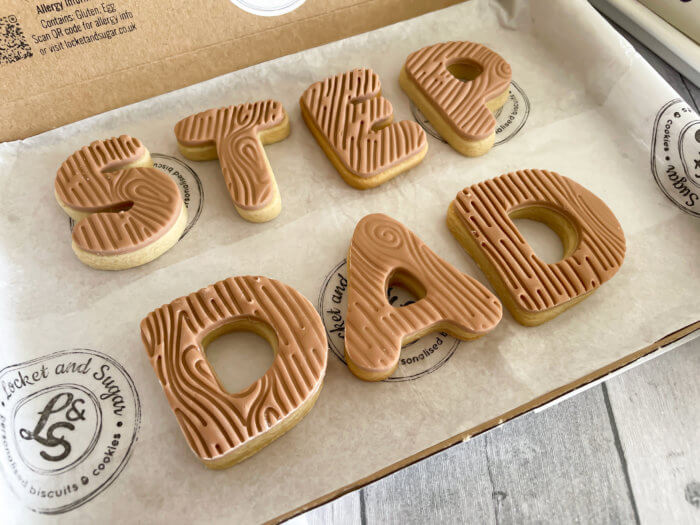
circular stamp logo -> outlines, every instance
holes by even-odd
[[[0,464],[11,488],[21,502],[36,512],[50,514],[67,512],[89,501],[109,486],[126,465],[135,442],[140,422],[140,402],[133,382],[123,367],[109,356],[92,350],[74,349],[55,353],[0,370]]]
[[[186,236],[199,219],[203,208],[204,200],[204,195],[202,182],[196,172],[188,165],[176,157],[164,154],[152,153],[153,167],[158,169],[171,176],[177,184],[188,212],[188,222],[180,238],[180,240]],[[71,232],[75,223],[72,218],[68,218]]]
[[[439,368],[452,357],[460,341],[443,332],[429,334],[403,347],[397,368],[391,376],[385,380],[391,382],[413,380],[430,373]],[[345,317],[347,309],[347,261],[343,260],[333,268],[324,281],[320,294],[318,307],[326,329],[330,350],[345,364],[344,349]],[[400,287],[388,287],[387,298],[390,304],[397,307],[405,306],[413,301],[409,293]]]
[[[516,82],[511,81],[510,93],[507,101],[495,114],[496,121],[495,136],[495,141],[494,145],[499,145],[505,143],[517,134],[522,128],[527,120],[530,110],[530,103],[528,98],[520,86]],[[426,132],[444,143],[447,143],[419,109],[411,102],[411,109],[415,119],[425,130]]]
[[[700,217],[700,119],[690,106],[680,99],[674,99],[663,106],[657,115],[654,123],[651,147],[651,169],[656,182],[667,197],[678,207],[689,214]]]
[[[303,4],[306,0],[231,0],[232,3],[241,9],[249,13],[261,16],[278,16],[293,11]]]

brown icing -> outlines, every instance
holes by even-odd
[[[312,84],[302,95],[300,104],[319,132],[324,136],[333,152],[348,171],[355,176],[366,178],[376,175],[417,155],[425,148],[427,143],[424,130],[415,122],[403,121],[392,123],[393,111],[391,103],[380,95],[381,86],[379,78],[371,69],[363,68],[343,73]]]
[[[625,236],[618,221],[608,207],[595,195],[572,180],[548,170],[524,170],[506,174],[469,187],[458,193],[453,206],[468,233],[491,263],[519,308],[532,312],[539,312],[552,308],[593,290],[612,277],[621,266],[625,252]],[[563,215],[577,231],[578,243],[569,256],[554,264],[548,264],[539,259],[509,217],[509,213],[532,206],[549,208]]]
[[[356,227],[350,246],[348,264],[348,305],[345,336],[345,351],[348,358],[357,366],[367,371],[388,373],[397,365],[403,341],[416,333],[431,329],[448,329],[450,325],[462,332],[467,332],[476,336],[484,334],[494,328],[501,318],[502,308],[497,298],[475,279],[459,271],[434,253],[413,232],[397,221],[383,214],[372,214],[363,218]],[[419,282],[426,292],[424,297],[407,306],[396,308],[389,304],[386,295],[387,283],[396,270],[407,273]]]
[[[178,187],[170,177],[157,169],[144,167],[119,169],[143,158],[148,153],[139,140],[126,135],[91,143],[72,154],[59,168],[55,181],[55,193],[63,205],[79,212],[91,214],[75,224],[72,235],[74,243],[83,251],[105,255],[126,253],[145,247],[163,236],[177,222],[183,203]]]
[[[512,74],[510,65],[499,55],[481,44],[464,41],[434,44],[412,53],[406,60],[405,70],[409,78],[430,102],[458,135],[468,140],[481,140],[491,135],[494,131],[496,122],[492,112],[486,107],[485,103],[503,93],[509,86]],[[448,70],[448,66],[461,63],[473,64],[481,69],[481,73],[474,79],[466,82],[457,78]]]
[[[311,303],[294,289],[276,280],[254,276],[244,276],[226,279],[154,310],[141,323],[142,338],[153,367],[190,447],[200,459],[213,459],[229,452],[265,432],[295,411],[320,388],[327,364],[327,341],[322,321]],[[273,364],[261,378],[241,392],[229,393],[223,389],[205,355],[201,342],[211,332],[236,321],[263,322],[276,333],[278,347]]]
[[[263,208],[273,200],[275,192],[275,183],[259,134],[283,123],[286,113],[281,103],[274,100],[266,100],[204,111],[188,117],[178,122],[175,127],[175,135],[180,144],[190,147],[197,147],[215,145],[225,181],[234,204],[241,209],[252,210]]]

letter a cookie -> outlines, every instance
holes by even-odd
[[[345,358],[352,373],[363,380],[378,381],[389,377],[397,367],[402,346],[432,331],[445,331],[460,339],[466,340],[478,338],[493,329],[501,319],[502,309],[499,300],[476,280],[460,272],[435,254],[410,230],[397,221],[383,214],[373,214],[362,218],[354,231],[348,256],[348,305],[345,336]],[[386,287],[394,283],[400,283],[420,298],[415,303],[399,308],[393,307],[387,300]]]

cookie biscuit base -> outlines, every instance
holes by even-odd
[[[345,321],[345,360],[353,374],[366,381],[377,381],[387,378],[393,373],[400,361],[401,347],[433,331],[443,331],[463,340],[472,340],[488,333],[498,324],[502,315],[502,307],[496,296],[480,283],[440,258],[413,232],[400,222],[382,214],[369,214],[359,221],[354,231],[348,255],[347,282],[348,306]],[[414,293],[416,300],[405,307],[397,308],[386,299],[386,287],[397,283]]]
[[[411,100],[425,116],[442,137],[456,150],[465,156],[474,157],[483,155],[491,149],[495,141],[495,131],[489,136],[480,140],[470,141],[460,137],[408,77],[404,66],[401,71],[399,81],[401,87]],[[502,107],[508,99],[510,91],[509,87],[500,94],[486,102],[486,106],[493,114]]]
[[[520,308],[505,285],[496,268],[483,253],[454,209],[454,201],[449,206],[447,214],[447,225],[452,234],[466,251],[477,263],[495,289],[498,296],[511,313],[517,322],[525,326],[536,326],[547,322],[588,297],[595,289],[580,295],[566,302],[541,312],[532,312]],[[557,233],[561,240],[564,247],[563,259],[570,255],[578,244],[578,235],[569,222],[562,216],[544,207],[530,207],[510,213],[511,219],[526,218],[544,223]]]
[[[478,339],[488,334],[479,334],[460,329],[452,323],[443,322],[411,334],[403,338],[401,343],[402,348],[411,343],[431,333],[444,332],[454,337],[463,341],[469,341]],[[352,360],[345,350],[344,357],[348,367],[355,376],[365,381],[372,382],[382,381],[391,376],[395,371],[398,366],[399,360],[389,371],[372,371],[359,366]],[[386,285],[391,286],[397,285],[404,288],[416,297],[420,298],[424,297],[426,292],[420,282],[408,274],[401,272],[396,272]],[[349,250],[347,256],[348,266],[350,263],[350,251]]]
[[[247,441],[229,452],[214,458],[200,458],[205,467],[214,470],[221,470],[232,466],[250,457],[296,426],[308,413],[313,407],[322,389],[323,379],[312,395],[292,412],[269,430]],[[207,334],[201,343],[205,351],[209,343],[226,333],[242,331],[255,333],[265,339],[271,346],[275,355],[277,355],[278,349],[277,337],[273,329],[265,323],[252,320],[245,320],[227,324]]]
[[[311,409],[322,388],[327,365],[328,349],[326,334],[321,317],[311,303],[296,290],[283,283],[261,276],[248,275],[229,278],[177,299],[150,312],[141,322],[141,336],[151,364],[190,449],[205,466],[212,469],[224,469],[249,457],[295,426]],[[253,332],[264,338],[275,352],[273,362],[263,375],[251,384],[237,392],[228,392],[206,356],[207,347],[215,339],[226,333],[239,331]]]
[[[263,155],[266,166],[271,174],[274,187],[274,192],[273,197],[270,203],[259,209],[245,209],[233,204],[238,214],[247,221],[257,223],[267,222],[277,217],[281,211],[281,199],[276,180],[268,159],[267,155]],[[181,144],[178,140],[178,148],[181,154],[189,160],[198,161],[214,160],[218,158],[218,153],[214,144],[200,147],[188,146]],[[290,133],[290,123],[287,113],[281,123],[265,130],[259,133],[258,136],[263,146],[281,141],[288,137]]]
[[[142,248],[127,253],[111,255],[101,255],[83,250],[76,245],[75,240],[71,243],[73,251],[81,262],[95,269],[114,271],[127,269],[145,264],[157,258],[174,246],[180,238],[187,224],[187,209],[183,202],[178,218],[174,225],[162,236],[154,242]],[[73,209],[62,202],[55,190],[54,195],[59,206],[77,223],[89,215],[89,213]],[[149,151],[144,148],[146,153],[140,158],[122,167],[118,171],[141,167],[154,167]]]
[[[374,188],[390,180],[400,174],[418,165],[423,159],[427,153],[428,147],[427,140],[424,148],[417,154],[402,162],[376,175],[369,177],[362,177],[352,174],[344,165],[333,151],[325,136],[321,133],[308,112],[303,103],[300,104],[302,116],[309,129],[325,154],[346,183],[356,189],[363,190]],[[390,125],[393,121],[393,115],[385,124],[377,129]]]

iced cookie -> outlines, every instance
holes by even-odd
[[[245,219],[252,222],[264,222],[274,219],[281,212],[281,200],[274,174],[262,146],[281,141],[290,134],[289,119],[281,103],[272,99],[252,103],[248,103],[216,109],[212,109],[187,117],[176,124],[175,133],[180,151],[186,158],[197,161],[219,159],[225,182],[237,212]]]
[[[370,69],[357,69],[314,83],[304,92],[300,100],[302,115],[313,135],[338,172],[348,184],[358,189],[366,189],[376,187],[420,163],[427,152],[428,146],[424,130],[414,121],[402,121],[392,124],[393,112],[391,103],[381,95],[381,85],[378,76]]]
[[[496,120],[493,114],[508,100],[511,77],[511,67],[502,57],[483,45],[466,41],[441,43],[426,47],[409,55],[400,74],[400,85],[409,97],[446,141],[456,150],[465,156],[479,156],[489,151],[494,144]]]
[[[459,193],[448,209],[447,224],[453,234],[482,269],[505,304],[519,323],[529,326],[538,325],[553,318],[585,298],[616,273],[623,262],[625,251],[625,236],[618,221],[608,207],[596,196],[575,182],[556,173],[544,170],[523,170],[506,174],[469,187]],[[564,252],[562,260],[553,264],[548,264],[539,259],[519,232],[512,220],[518,218],[531,219],[545,223],[557,233],[563,244]]]
[[[326,369],[328,348],[323,324],[312,304],[296,290],[276,280],[254,276],[244,276],[226,279],[154,310],[141,323],[141,335],[152,365],[191,449],[206,467],[217,469],[228,467],[250,456],[292,428],[310,411],[320,392]],[[205,355],[207,344],[222,334],[236,330],[255,332],[267,340],[276,353],[273,364],[261,378],[241,392],[230,393],[225,391]]]
[[[79,259],[89,267],[106,270],[120,270],[144,264],[158,257],[173,246],[183,233],[187,220],[187,212],[176,183],[160,170],[153,168],[149,152],[138,139],[123,135],[117,138],[96,141],[72,154],[59,168],[55,181],[55,197],[62,209],[76,222],[72,234],[72,247]]]
[[[373,214],[365,217],[356,225],[348,255],[348,305],[345,334],[345,358],[352,373],[363,380],[378,381],[389,377],[397,366],[402,346],[432,331],[445,331],[460,339],[467,340],[482,336],[494,328],[502,317],[502,307],[497,298],[475,279],[459,271],[432,252],[414,233],[397,221],[383,214]],[[419,299],[414,303],[398,308],[389,304],[386,294],[387,287],[396,284],[403,285]]]

